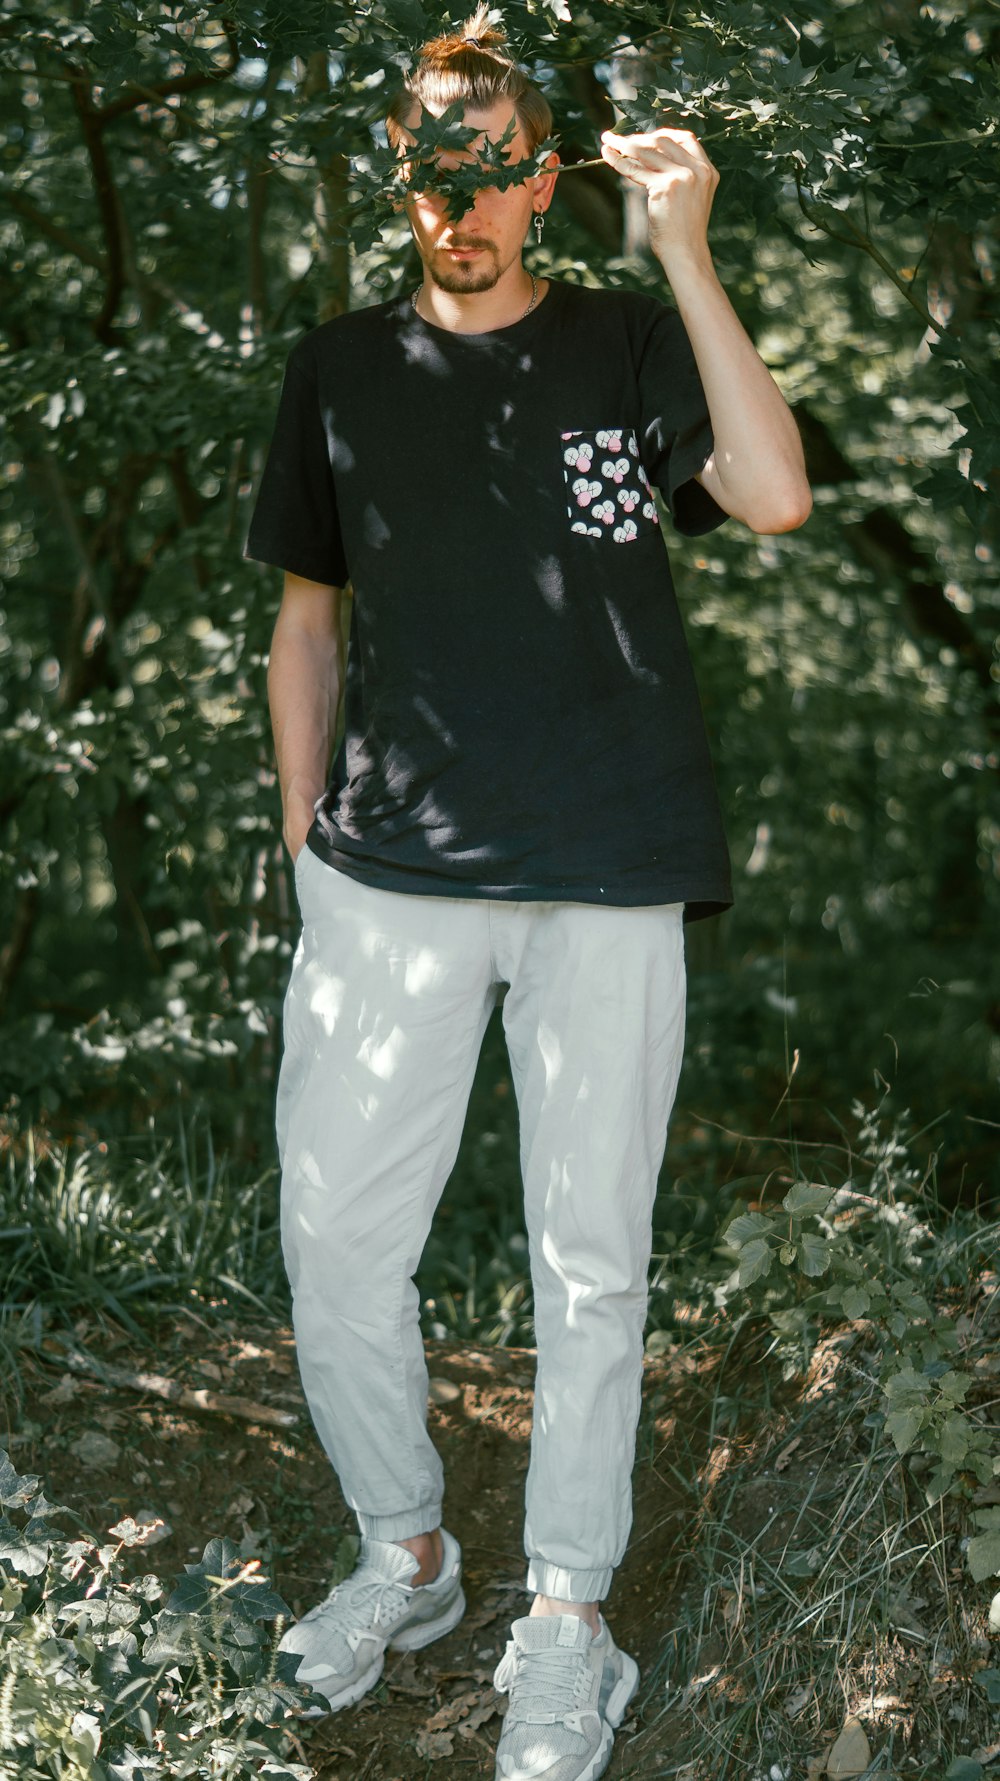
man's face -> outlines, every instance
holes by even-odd
[[[499,191],[495,186],[481,189],[463,216],[447,218],[445,199],[431,191],[415,191],[405,208],[417,248],[432,280],[443,290],[461,295],[493,289],[507,268],[519,259],[533,210],[547,195],[551,180],[543,175]],[[478,149],[485,139],[500,140],[513,119],[510,101],[500,101],[486,109],[468,108],[463,115],[463,126],[481,132],[464,150],[440,155],[438,165],[452,171],[463,162],[475,160]],[[511,163],[524,159],[529,151],[519,124],[506,152]],[[404,132],[407,145],[413,140]]]

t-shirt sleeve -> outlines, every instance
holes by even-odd
[[[638,369],[642,417],[642,458],[648,477],[667,500],[676,531],[693,537],[711,531],[729,517],[695,478],[714,449],[713,429],[696,360],[679,312],[664,308],[649,333]]]
[[[295,348],[286,364],[275,425],[244,552],[247,557],[277,566],[306,579],[341,588],[349,579],[328,447],[314,374],[299,348]]]

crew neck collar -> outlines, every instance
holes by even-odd
[[[547,291],[530,311],[515,321],[498,328],[476,331],[453,330],[427,320],[412,307],[412,288],[407,290],[397,301],[397,308],[401,311],[403,319],[439,339],[443,337],[450,341],[483,343],[495,340],[510,340],[516,337],[519,341],[538,324],[539,318],[546,314],[553,303],[561,296],[563,285],[558,281],[549,278]]]

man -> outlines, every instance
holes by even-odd
[[[557,162],[503,191],[485,185],[464,216],[450,218],[440,194],[415,182],[406,212],[425,272],[416,292],[319,326],[292,350],[247,552],[286,571],[268,687],[285,820],[304,923],[287,994],[277,1122],[282,1167],[282,1229],[303,1382],[316,1427],[363,1533],[357,1571],[285,1636],[326,1710],[352,1704],[377,1682],[386,1648],[416,1650],[455,1627],[464,1609],[459,1544],[441,1525],[442,1468],[426,1431],[426,1376],[413,1275],[457,1148],[481,1039],[499,991],[518,1102],[538,1360],[525,1530],[531,1612],[517,1621],[495,1680],[510,1696],[497,1755],[498,1781],[591,1781],[603,1772],[639,1672],[615,1644],[599,1610],[627,1543],[653,1197],[681,1060],[684,1012],[683,923],[730,903],[728,862],[701,718],[653,498],[659,487],[681,532],[705,533],[730,514],[758,532],[788,531],[806,519],[811,502],[795,422],[722,292],[706,241],[716,173],[693,135],[664,129],[601,142],[608,165],[647,191],[651,242],[678,304],[535,279],[521,264],[525,232],[552,200]],[[512,60],[484,5],[462,31],[426,46],[389,120],[390,138],[404,155],[419,116],[460,100],[478,146],[517,122],[508,157],[523,160],[549,135],[549,108]],[[339,604],[346,583],[354,585],[344,744],[326,782],[340,687]]]

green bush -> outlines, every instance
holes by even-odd
[[[995,1427],[966,1403],[975,1382],[972,1354],[962,1352],[957,1320],[942,1301],[996,1261],[998,1226],[957,1214],[950,1222],[937,1212],[929,1221],[927,1187],[909,1161],[905,1118],[884,1130],[877,1114],[857,1105],[857,1146],[849,1154],[850,1172],[840,1181],[795,1179],[776,1204],[740,1209],[722,1233],[724,1244],[738,1256],[738,1265],[716,1298],[724,1303],[738,1292],[768,1314],[779,1335],[801,1337],[804,1321],[866,1322],[877,1353],[886,1434],[919,1475],[930,1503],[951,1492],[970,1497],[973,1484],[989,1487],[1000,1474]],[[987,1507],[976,1514],[977,1535],[967,1545],[968,1564],[977,1583],[1000,1570],[1000,1508]]]
[[[129,1576],[124,1554],[141,1545],[149,1533],[128,1517],[109,1530],[110,1544],[83,1533],[67,1539],[55,1518],[68,1513],[47,1502],[37,1477],[19,1476],[0,1450],[0,1655],[0,1778],[5,1781],[165,1781],[226,1776],[231,1781],[263,1775],[309,1781],[312,1769],[285,1759],[289,1741],[281,1725],[304,1701],[292,1680],[298,1659],[276,1649],[289,1610],[260,1573],[258,1561],[244,1559],[229,1540],[213,1539],[171,1592],[153,1575]]]

